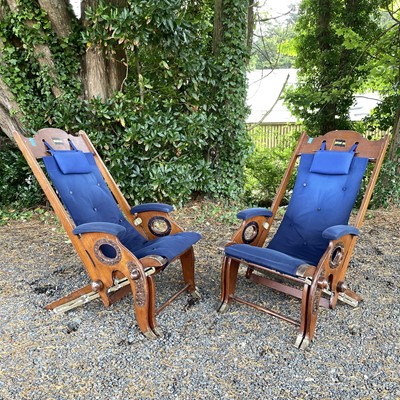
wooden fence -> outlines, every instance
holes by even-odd
[[[302,131],[305,128],[300,124],[291,123],[293,124],[248,124],[247,127],[249,134],[256,148],[271,148],[279,146],[290,146],[291,142],[291,137],[294,132]],[[378,131],[368,131],[364,133],[364,136],[371,140],[372,139],[380,139],[391,131]]]

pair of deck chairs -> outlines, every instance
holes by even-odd
[[[305,349],[313,338],[319,306],[334,308],[339,299],[356,307],[360,300],[359,296],[347,288],[344,279],[349,262],[388,144],[388,137],[377,141],[369,141],[354,131],[334,131],[314,139],[302,134],[270,210],[262,208],[253,208],[241,211],[237,215],[243,222],[231,241],[225,246],[222,267],[220,312],[225,311],[233,301],[248,305],[299,326],[296,346]],[[85,133],[81,131],[77,137],[60,130],[51,128],[39,130],[33,138],[27,138],[14,131],[14,137],[82,261],[91,280],[90,284],[46,306],[48,310],[63,312],[99,297],[107,307],[129,293],[133,294],[136,320],[141,332],[148,338],[155,338],[162,334],[155,316],[186,290],[194,297],[200,297],[194,278],[194,256],[193,245],[201,239],[200,233],[183,231],[168,215],[174,208],[165,204],[151,203],[130,207]],[[247,267],[246,277],[252,281],[301,299],[300,321],[293,319],[239,297],[235,294],[240,264]],[[155,276],[179,258],[183,274],[183,287],[157,308]],[[289,205],[274,237],[265,245],[266,239],[297,163],[297,176]],[[349,226],[349,220],[362,180],[367,179],[363,198],[353,224]],[[372,172],[366,170],[369,163],[375,164]]]

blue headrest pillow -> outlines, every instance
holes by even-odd
[[[82,151],[76,150],[67,150],[65,151],[61,150],[53,151],[52,154],[59,168],[63,174],[82,174],[91,172],[91,167],[85,155]]]
[[[315,153],[310,169],[310,172],[329,175],[345,175],[349,173],[350,166],[355,154],[354,151],[349,152],[337,151],[330,151],[320,150]]]

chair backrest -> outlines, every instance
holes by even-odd
[[[303,136],[295,155],[300,157],[296,180],[288,207],[278,230],[268,245],[270,248],[304,260],[315,266],[328,246],[329,240],[322,238],[322,232],[330,226],[347,224],[369,161],[381,163],[383,157],[381,152],[387,145],[387,139],[372,143],[361,137],[358,133],[350,131],[334,131],[316,139],[312,146],[314,140]],[[368,202],[363,201],[359,211],[363,215],[356,220],[356,227],[360,227],[372,190],[368,184],[366,194]],[[370,177],[375,183],[376,179],[373,172]],[[294,164],[288,167],[292,173]]]
[[[51,155],[42,158],[49,176],[62,202],[68,211],[75,224],[79,225],[90,222],[107,222],[117,224],[125,227],[126,231],[120,237],[120,241],[128,248],[133,251],[141,247],[146,240],[126,219],[117,204],[97,166],[92,153],[88,152],[83,152],[75,149],[67,150],[58,150],[50,149]]]
[[[78,136],[72,136],[61,130],[52,128],[39,130],[33,138],[26,138],[14,131],[14,137],[40,184],[71,240],[75,243],[76,239],[72,232],[75,226],[88,222],[111,222],[124,226],[127,230],[120,238],[121,242],[132,251],[140,247],[146,240],[143,235],[134,228],[124,216],[130,214],[130,207],[98,155],[96,151],[85,133],[81,131]],[[50,184],[38,161],[39,159],[43,159],[48,175],[53,183],[54,189]]]

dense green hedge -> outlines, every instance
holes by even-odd
[[[129,6],[124,8],[111,7],[106,1],[100,1],[97,8],[87,13],[88,24],[85,28],[75,23],[72,35],[62,41],[56,37],[46,16],[35,1],[22,0],[19,13],[7,15],[0,24],[0,38],[4,44],[3,57],[0,72],[13,92],[24,114],[24,124],[31,133],[43,127],[56,127],[75,133],[81,128],[88,133],[124,193],[132,204],[147,201],[167,201],[177,204],[187,201],[195,193],[233,198],[237,197],[243,189],[243,167],[249,144],[244,122],[247,113],[245,75],[248,56],[246,45],[246,22],[248,2],[244,0],[224,0],[224,30],[223,41],[217,55],[212,54],[213,1],[182,2],[177,0],[128,1]],[[123,46],[128,58],[128,73],[122,89],[104,101],[83,99],[79,74],[81,58],[86,48],[95,45],[101,46],[111,53],[116,46]],[[49,73],[40,68],[32,50],[34,43],[45,43],[49,45],[54,56],[58,80],[64,94],[56,99],[51,92],[52,80]],[[139,58],[142,72],[137,74],[136,63]],[[26,21],[33,22],[28,29]]]

